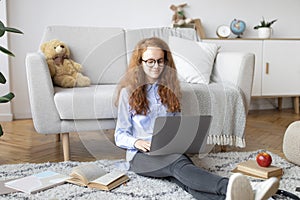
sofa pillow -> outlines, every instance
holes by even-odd
[[[184,39],[177,37],[169,36],[169,46],[172,53],[175,64],[178,72],[179,80],[183,82],[194,83],[199,83],[210,84],[210,78],[214,62],[216,56],[218,51],[218,47],[216,44],[200,42]]]

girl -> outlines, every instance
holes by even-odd
[[[117,96],[118,114],[117,123],[115,133],[115,141],[117,146],[127,149],[126,158],[130,165],[130,169],[139,175],[153,177],[161,177],[166,178],[175,183],[191,194],[197,199],[206,200],[206,199],[221,200],[225,199],[230,200],[257,200],[266,199],[275,193],[278,187],[278,182],[277,178],[271,178],[257,185],[256,190],[253,190],[249,181],[246,177],[241,174],[236,173],[229,178],[219,176],[208,172],[194,165],[190,159],[185,155],[175,154],[159,156],[151,156],[144,153],[150,150],[150,143],[153,132],[155,118],[159,116],[174,115],[180,115],[181,110],[180,99],[181,97],[180,86],[175,65],[169,47],[163,40],[154,37],[145,39],[139,42],[133,52],[127,72],[120,83]]]

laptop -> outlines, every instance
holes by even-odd
[[[150,155],[164,155],[176,153],[181,153],[179,154],[188,153],[194,154],[197,153],[204,153],[205,147],[207,143],[207,136],[209,132],[212,116],[208,115],[199,115],[197,116],[171,116],[157,117],[155,121],[153,134],[151,144],[150,151],[147,153]]]

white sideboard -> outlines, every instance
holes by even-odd
[[[265,40],[257,39],[220,39],[214,38],[212,39],[203,39],[204,42],[214,43],[220,45],[220,51],[234,51],[251,52],[255,54],[255,66],[254,79],[252,91],[252,97],[278,97],[279,108],[281,109],[282,97],[294,97],[294,108],[296,113],[299,113],[300,80],[300,39],[269,39]]]

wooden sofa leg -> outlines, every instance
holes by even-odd
[[[56,137],[56,142],[60,142],[61,136],[60,138],[60,134],[57,134]]]
[[[62,136],[63,152],[64,157],[64,161],[69,161],[70,159],[70,144],[69,137],[69,133],[62,133],[61,136]]]

